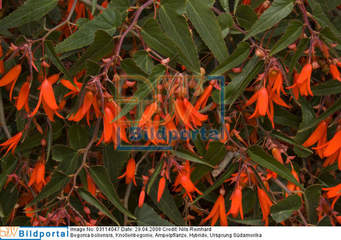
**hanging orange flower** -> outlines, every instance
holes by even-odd
[[[231,206],[229,211],[228,211],[227,215],[231,215],[230,214],[235,218],[240,214],[241,219],[244,219],[242,204],[242,189],[239,183],[237,185],[230,198],[231,202]]]
[[[60,82],[63,86],[70,90],[71,91],[63,96],[66,97],[70,95],[74,97],[75,96],[79,94],[83,84],[79,82],[78,82],[76,77],[74,77],[73,83],[68,80],[62,79]]]
[[[145,198],[145,189],[142,189],[139,196],[138,207],[141,208],[143,206]]]
[[[292,192],[298,192],[297,195],[302,196],[302,193],[299,191],[301,191],[300,187],[291,182],[288,182],[287,186],[288,190],[290,190]],[[291,164],[291,169],[292,167],[291,173],[297,181],[299,184],[299,181],[300,183],[299,178],[297,173]],[[287,193],[286,195],[288,195]]]
[[[289,89],[293,88],[293,92],[297,94],[294,94],[296,99],[298,98],[298,91],[302,96],[306,96],[310,95],[313,96],[313,94],[310,87],[311,83],[312,65],[309,63],[307,63],[303,68],[300,74],[297,75],[296,73],[294,76],[294,84],[287,89]]]
[[[327,141],[327,131],[328,125],[327,121],[322,121],[317,127],[313,133],[310,136],[302,145],[305,147],[309,147],[317,143],[317,146],[316,151],[321,158],[323,158],[323,150],[321,149],[322,145],[323,147]]]
[[[181,192],[181,186],[185,191],[184,197],[186,194],[190,199],[192,202],[192,195],[190,195],[194,192],[196,192],[201,195],[202,195],[202,192],[198,189],[196,187],[191,180],[190,176],[192,171],[189,161],[186,161],[182,169],[179,169],[178,174],[176,178],[173,186],[175,191],[179,192],[180,190]]]
[[[263,219],[262,219],[265,223],[266,227],[267,226],[269,225],[269,221],[268,217],[270,214],[270,209],[273,204],[272,202],[264,190],[259,187],[257,187],[257,192],[259,201],[263,216]]]
[[[12,154],[14,154],[14,152],[23,134],[22,130],[21,132],[17,133],[16,135],[4,142],[0,144],[1,147],[2,145],[2,149],[0,150],[5,150],[3,149],[7,148],[7,150],[5,154],[3,155],[7,155],[7,153],[11,150],[12,150]]]
[[[253,114],[249,117],[249,119],[260,116],[265,116],[268,111],[269,96],[266,88],[264,87],[263,87],[257,91],[246,103],[245,106],[248,106],[252,104],[257,101],[255,110]]]
[[[337,80],[341,82],[341,78],[340,73],[336,65],[335,64],[331,64],[329,65],[331,76],[332,74],[333,79]]]
[[[205,223],[206,222],[210,219],[212,219],[211,222],[211,226],[214,226],[219,218],[220,220],[220,225],[222,226],[226,226],[228,225],[226,212],[225,207],[224,190],[221,190],[221,192],[215,203],[208,216],[202,220],[201,224]]]
[[[206,106],[208,99],[211,95],[213,88],[214,87],[210,84],[205,90],[195,104],[195,106],[194,106],[196,110],[198,110],[204,108]]]
[[[146,107],[146,108],[139,122],[138,127],[143,127],[147,122],[151,121],[151,119],[153,115],[157,110],[157,102],[155,102],[153,103]]]
[[[335,204],[337,201],[341,196],[341,184],[339,184],[333,187],[326,188],[322,188],[322,190],[327,191],[327,198],[332,199],[333,199],[332,204],[332,209],[333,209]]]
[[[166,180],[165,177],[161,177],[159,181],[158,189],[157,198],[157,202],[160,202],[161,199],[164,191],[165,189],[166,184]]]
[[[12,99],[12,95],[15,84],[20,74],[22,69],[21,64],[19,64],[15,66],[4,75],[0,80],[0,87],[6,86],[10,84],[11,84],[10,93],[10,100]]]
[[[91,177],[89,173],[87,173],[87,186],[88,192],[92,194],[95,198],[96,194],[96,186]]]
[[[48,118],[52,121],[54,121],[53,116],[55,113],[58,117],[63,118],[57,111],[59,108],[56,101],[52,85],[53,84],[58,80],[60,74],[56,74],[49,77],[50,78],[45,78],[42,83],[40,89],[40,93],[37,105],[36,107],[28,117],[32,117],[37,113],[40,106],[42,103],[45,112],[48,116]]]
[[[41,191],[43,187],[46,183],[45,178],[45,165],[43,161],[38,161],[40,162],[37,162],[33,170],[29,181],[28,186],[30,186],[34,185],[35,189],[39,192]]]
[[[244,5],[250,5],[251,4],[251,0],[243,0],[242,3]]]
[[[133,182],[136,187],[135,174],[136,164],[134,158],[130,158],[128,161],[127,165],[126,170],[123,175],[119,176],[118,179],[121,179],[125,177],[125,180],[126,184],[130,184],[133,180]]]
[[[330,141],[327,142],[324,147],[325,147],[323,151],[323,155],[322,156],[332,158],[327,160],[331,163],[336,161],[336,157],[338,161],[338,167],[340,171],[341,169],[341,130],[339,130]]]
[[[186,98],[182,99],[178,99],[174,100],[175,112],[177,119],[182,121],[185,127],[190,129],[194,129],[193,126],[195,127],[202,126],[202,122],[206,121],[208,118],[208,116],[200,113]]]
[[[22,109],[25,105],[25,108],[29,113],[28,100],[30,89],[30,84],[27,80],[21,87],[19,94],[16,100],[16,107],[18,111]]]
[[[90,91],[87,91],[84,96],[83,102],[81,106],[77,112],[69,117],[68,120],[78,122],[83,119],[86,114],[86,117],[88,125],[90,125],[90,109],[92,105],[97,118],[98,117],[100,116],[100,111],[98,105],[96,96]]]

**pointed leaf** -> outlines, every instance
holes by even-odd
[[[253,25],[252,27],[244,39],[245,40],[258,34],[264,31],[269,29],[275,25],[290,14],[292,12],[294,5],[294,0],[274,0],[271,5],[259,18]]]
[[[318,220],[318,216],[316,210],[319,205],[321,194],[322,186],[320,185],[311,185],[306,189],[304,193],[305,203],[307,213],[309,222],[312,224],[316,224]]]
[[[208,5],[201,1],[193,0],[187,0],[187,13],[190,20],[199,34],[201,38],[212,52],[217,59],[220,63],[224,61],[228,56],[228,52],[223,38],[221,33],[221,29],[219,25],[216,17],[211,10]]]
[[[160,217],[160,215],[155,212],[153,208],[146,204],[144,204],[141,208],[137,207],[135,211],[135,214],[137,218],[137,224],[140,226],[174,226],[171,223]]]
[[[174,150],[174,151],[171,152],[177,157],[181,159],[190,161],[191,162],[200,164],[213,168],[213,166],[209,163],[208,163],[201,159],[188,153]]]
[[[299,196],[297,195],[290,195],[290,196],[280,201],[276,204],[271,207],[271,217],[278,223],[279,223],[286,220],[287,219],[296,211],[301,207],[301,200]]]
[[[89,169],[91,176],[94,181],[96,185],[101,191],[116,208],[122,213],[133,219],[137,218],[125,208],[122,204],[114,187],[104,167],[102,166],[94,166]]]

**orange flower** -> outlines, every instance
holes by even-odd
[[[0,79],[0,87],[2,87],[10,84],[11,82],[12,84],[10,90],[10,100],[12,99],[12,95],[15,84],[21,72],[22,68],[20,64],[19,64],[15,66]]]
[[[184,196],[187,195],[190,199],[192,202],[192,195],[190,195],[194,192],[196,192],[201,195],[202,195],[202,192],[196,188],[192,181],[191,180],[190,176],[192,170],[191,170],[189,161],[186,161],[182,169],[179,170],[173,186],[174,190],[178,192],[181,191],[181,185],[185,192]]]
[[[96,186],[93,181],[90,175],[90,174],[87,173],[87,184],[88,192],[92,194],[95,198],[96,194]]]
[[[244,5],[250,5],[251,4],[251,0],[243,0],[242,3]]]
[[[79,94],[83,84],[79,82],[78,82],[76,77],[74,77],[73,83],[68,80],[62,79],[60,82],[62,85],[72,91],[64,95],[64,97],[66,97],[70,95],[73,96],[75,96]]]
[[[98,105],[96,97],[91,91],[87,91],[85,94],[82,105],[77,112],[69,117],[69,120],[72,121],[78,122],[86,115],[88,125],[90,125],[90,109],[92,105],[96,115],[97,118],[100,114],[100,111]]]
[[[25,105],[25,109],[28,110],[29,110],[28,104],[28,100],[30,89],[30,84],[27,80],[21,87],[18,97],[16,101],[16,107],[18,111],[22,109]]]
[[[332,199],[333,199],[332,205],[332,209],[333,209],[335,204],[337,201],[341,196],[341,184],[339,184],[333,187],[327,188],[322,188],[322,190],[327,191],[327,198]]]
[[[333,78],[334,79],[340,81],[341,81],[341,78],[340,73],[336,65],[334,64],[330,64],[330,72]]]
[[[288,190],[292,191],[293,192],[298,192],[297,194],[300,196],[303,194],[298,191],[300,191],[300,187],[296,186],[294,183],[290,182],[288,182],[287,186]],[[299,178],[297,173],[294,169],[292,165],[291,167],[292,168],[291,172],[294,177],[297,181],[299,184]],[[287,193],[286,195],[288,195]]]
[[[230,209],[227,214],[227,215],[231,214],[235,219],[238,215],[239,212],[241,219],[244,219],[243,213],[242,202],[242,189],[240,185],[238,183],[236,187],[236,188],[233,192],[230,198],[231,201],[231,205]]]
[[[331,164],[336,161],[337,158],[338,162],[338,167],[340,171],[341,169],[341,130],[339,130],[330,141],[327,142],[324,146],[323,155],[324,157],[328,157],[326,161],[327,161]]]
[[[23,134],[22,130],[21,132],[17,133],[16,135],[4,142],[0,144],[3,148],[1,149],[4,150],[6,148],[8,148],[5,154],[3,155],[7,155],[7,153],[11,150],[12,150],[12,154],[14,154],[14,152]]]
[[[146,108],[139,122],[138,127],[143,127],[147,122],[151,121],[151,119],[153,115],[157,110],[157,102],[155,102],[153,103],[146,107]]]
[[[145,189],[143,188],[140,193],[139,197],[138,206],[140,208],[143,206],[145,198]]]
[[[212,208],[211,211],[207,217],[202,220],[201,224],[205,223],[206,222],[210,219],[212,219],[211,222],[211,226],[214,226],[219,218],[220,220],[220,225],[222,226],[226,226],[228,225],[227,221],[227,217],[225,207],[225,201],[224,196],[221,192],[220,194]]]
[[[34,184],[35,187],[38,192],[40,192],[43,187],[46,183],[45,178],[45,165],[43,161],[38,161],[40,162],[37,162],[33,170],[29,181],[28,186],[32,186]]]
[[[279,97],[280,95],[280,93],[286,94],[283,87],[283,76],[281,72],[276,68],[270,69],[268,78],[269,80],[269,86],[271,89],[271,91],[275,92]]]
[[[208,118],[208,116],[200,113],[185,97],[183,100],[179,99],[174,100],[175,112],[177,119],[178,119],[182,121],[186,128],[193,129],[193,127],[202,126],[202,122],[206,121]]]
[[[50,78],[45,78],[42,83],[40,89],[40,93],[37,105],[36,107],[28,117],[32,117],[37,113],[40,106],[42,103],[46,114],[47,114],[50,120],[53,121],[53,115],[55,114],[61,118],[63,118],[62,116],[57,113],[57,111],[59,108],[56,102],[54,92],[52,86],[52,84],[56,82],[59,78],[59,74],[56,74],[49,77]]]
[[[282,164],[283,164],[283,161],[280,150],[278,148],[274,147],[273,149],[272,147],[272,154],[275,159]]]
[[[257,188],[257,192],[259,201],[263,216],[263,219],[261,220],[265,221],[265,225],[268,226],[269,222],[268,217],[270,213],[270,209],[273,204],[264,190],[258,187]]]
[[[210,84],[205,90],[198,100],[197,101],[194,107],[195,107],[196,110],[198,110],[205,107],[207,103],[209,96],[211,96],[212,90],[213,90],[213,86]]]
[[[133,180],[133,182],[136,187],[135,174],[136,164],[134,158],[130,158],[128,161],[127,165],[126,170],[123,175],[119,176],[118,179],[123,179],[121,178],[125,177],[125,180],[126,184],[130,184]]]
[[[289,89],[293,88],[296,89],[292,91],[297,92],[299,91],[302,96],[306,96],[310,95],[313,96],[313,94],[310,87],[311,82],[312,66],[310,63],[307,63],[303,68],[300,74],[299,75],[295,74],[294,79],[294,84],[291,86],[287,88]],[[297,98],[296,95],[295,93],[295,97]]]
[[[326,121],[322,121],[311,135],[302,145],[305,147],[309,147],[317,143],[317,146],[316,151],[321,158],[323,158],[323,150],[321,149],[322,145],[323,147],[327,141],[327,132],[328,124]]]
[[[265,116],[268,111],[268,107],[269,99],[268,93],[265,87],[263,87],[257,91],[246,103],[245,106],[248,106],[252,104],[257,101],[255,110],[253,114],[249,117],[249,119],[260,116]]]
[[[159,181],[158,190],[157,198],[157,202],[160,202],[161,199],[166,185],[166,179],[163,177],[161,177]]]

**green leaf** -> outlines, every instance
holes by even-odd
[[[290,21],[285,33],[284,34],[276,43],[272,48],[271,51],[270,55],[274,55],[279,52],[285,49],[291,44],[298,39],[302,32],[303,26],[302,22],[298,20],[293,20],[291,21]]]
[[[236,219],[229,216],[228,217],[228,221],[229,221],[240,224],[244,225],[253,226],[260,226],[264,224],[262,220],[263,219],[250,219],[246,218],[242,220],[240,219]]]
[[[142,70],[132,58],[126,58],[121,62],[121,66],[124,71],[129,75],[131,75],[139,77],[146,77],[149,75]]]
[[[117,28],[122,22],[122,13],[117,10],[111,3],[101,14],[97,16],[92,20],[86,23],[81,25],[77,31],[63,41],[57,44],[56,49],[56,53],[62,53],[82,48],[91,44],[94,40],[95,36],[95,32],[99,30],[103,30],[111,36],[113,35]]]
[[[160,217],[160,215],[155,212],[153,208],[146,204],[144,204],[141,208],[137,207],[135,211],[135,214],[137,218],[137,225],[142,226],[174,226],[171,223]]]
[[[322,185],[311,185],[306,189],[304,193],[305,203],[307,213],[309,222],[312,224],[316,224],[318,220],[318,218],[316,210],[319,205],[321,194]]]
[[[250,7],[246,5],[242,5],[237,8],[236,15],[237,20],[240,26],[248,30],[249,29],[251,28],[253,24],[257,21],[258,17],[254,10]]]
[[[2,170],[0,174],[0,193],[2,190],[2,188],[6,182],[8,178],[8,174],[9,175],[14,171],[18,161],[17,161],[16,157],[15,159],[12,155],[10,155],[6,157],[1,159],[1,170]]]
[[[77,190],[77,191],[81,198],[83,198],[86,202],[95,207],[100,211],[110,218],[114,222],[118,225],[120,225],[119,221],[112,215],[109,209],[107,209],[107,207],[94,197],[87,191],[81,188]]]
[[[113,185],[104,167],[102,166],[94,166],[89,169],[90,173],[90,174],[96,185],[101,191],[116,208],[122,213],[133,219],[137,218],[131,213],[123,206]]]
[[[297,195],[290,195],[290,196],[280,201],[276,204],[271,207],[271,217],[278,223],[279,223],[286,220],[296,211],[301,207],[301,200],[299,196]]]
[[[129,159],[130,153],[126,151],[116,151],[114,148],[113,144],[108,144],[104,146],[103,155],[104,166],[107,170],[109,175],[112,182],[116,182],[118,181],[117,176],[118,178],[121,174],[123,168],[124,170],[125,165]]]
[[[225,104],[229,104],[230,106],[231,107],[238,97],[243,93],[245,89],[249,84],[261,70],[263,67],[263,62],[259,60],[256,56],[249,60],[249,61],[243,69],[243,71],[233,78],[231,82],[225,88],[225,97],[224,102]]]
[[[199,196],[191,203],[194,204],[201,199],[206,197],[208,195],[213,191],[221,186],[224,182],[227,179],[237,170],[238,166],[238,164],[234,163],[228,167],[216,181],[214,181],[214,184],[207,188],[203,193],[204,194]]]
[[[58,166],[58,170],[62,172],[66,175],[69,175],[75,173],[75,171],[81,166],[82,158],[81,160],[81,155],[76,152],[71,158],[67,158],[67,155],[64,156],[61,163]]]
[[[172,221],[177,225],[183,226],[186,224],[181,213],[180,212],[174,200],[174,196],[170,194],[169,190],[168,189],[168,185],[166,182],[166,186],[165,188],[160,202],[157,202],[157,197],[158,187],[155,183],[151,188],[151,190],[149,196],[158,209],[159,209]]]
[[[157,167],[154,171],[149,180],[148,183],[146,190],[146,192],[149,196],[149,194],[151,190],[151,188],[157,179],[160,174],[161,170],[162,170],[163,162],[164,161],[160,161]]]
[[[80,125],[76,124],[74,125],[72,125],[69,129],[69,143],[70,147],[76,150],[86,147],[89,141],[89,134],[88,129]]]
[[[58,0],[26,0],[25,3],[18,8],[7,16],[0,20],[0,32],[2,32],[10,28],[18,27],[31,22],[39,20],[54,8],[57,6]]]
[[[225,38],[230,31],[230,30],[234,23],[233,19],[230,13],[223,13],[218,16],[218,20],[220,27],[222,31],[222,35],[223,39]]]
[[[305,50],[308,48],[309,40],[310,39],[301,39],[299,43],[296,50],[294,55],[290,58],[289,65],[289,75],[291,75],[295,66],[298,65],[300,65],[298,59],[303,55]]]
[[[57,145],[53,145],[52,150],[52,159],[58,162],[67,161],[73,158],[73,157],[76,153],[76,151],[69,147],[65,145],[55,144]],[[65,160],[66,159],[68,160]]]
[[[292,12],[294,5],[294,0],[274,0],[271,5],[259,18],[253,25],[252,27],[244,39],[245,40],[258,34],[264,31],[269,29],[278,23]]]
[[[283,178],[293,183],[303,189],[303,186],[299,183],[297,181],[291,173],[291,171],[272,157],[265,152],[264,151],[261,147],[257,146],[253,146],[249,148],[247,152],[251,159],[251,160],[265,168],[270,170],[276,173]]]
[[[75,64],[71,67],[70,72],[73,75],[75,75],[80,71],[85,68],[86,62],[87,60],[91,60],[96,62],[100,60],[104,57],[111,53],[114,48],[114,43],[113,39],[107,32],[100,30],[99,30],[95,32],[95,35],[93,43],[89,46],[84,54],[77,60]]]
[[[243,63],[248,56],[250,52],[250,48],[249,44],[245,42],[241,42],[237,47],[234,52],[211,73],[209,74],[212,76],[222,75],[223,74],[235,67],[239,66],[242,62]]]
[[[181,159],[188,160],[188,161],[200,164],[213,168],[214,167],[210,164],[201,159],[200,159],[197,157],[185,152],[182,152],[174,150],[173,152],[172,150],[173,155],[174,155],[179,158]]]
[[[208,148],[207,152],[205,154],[203,159],[204,161],[212,166],[214,166],[220,163],[225,157],[227,153],[226,147],[224,143],[218,142],[210,142]],[[210,171],[213,170],[207,166],[199,165],[194,170],[192,174],[192,178],[194,182],[200,179],[204,176]]]
[[[187,0],[187,13],[190,20],[199,34],[201,38],[211,51],[220,63],[224,61],[228,57],[228,53],[224,39],[223,40],[221,29],[219,25],[216,17],[211,10],[208,5],[201,1],[193,0]]]
[[[313,86],[312,89],[314,96],[327,96],[341,93],[341,84],[339,81],[335,80],[330,80],[325,82],[324,82],[316,86]]]
[[[290,112],[284,108],[277,106],[275,106],[274,122],[281,125],[290,127],[296,130],[297,130],[301,119],[296,115]]]
[[[55,171],[52,176],[51,179],[45,186],[39,194],[29,205],[30,206],[31,206],[44,199],[47,198],[53,194],[54,194],[62,190],[70,180],[67,176],[59,172]]]
[[[152,70],[154,66],[153,61],[146,51],[142,50],[138,51],[134,54],[134,59],[136,63],[137,66],[141,69],[147,74],[151,74]]]
[[[61,61],[57,55],[53,46],[52,42],[50,41],[45,41],[45,51],[48,58],[49,59],[50,59],[52,63],[56,66],[58,70],[64,74],[67,79],[72,80],[72,77],[67,69],[66,69]]]
[[[147,20],[146,20],[144,24],[142,26],[141,34],[144,40],[148,46],[156,51],[160,54],[166,57],[169,57],[172,62],[175,58],[175,60],[184,65],[190,65],[182,54],[178,54],[179,50],[176,46],[174,42],[164,34],[157,21],[152,18],[151,18]]]
[[[323,120],[324,120],[330,116],[337,112],[341,109],[341,98],[339,98],[334,104],[325,111],[317,118],[305,124],[300,128],[298,132],[303,132],[310,129],[314,127],[318,124]]]
[[[173,40],[179,49],[190,65],[185,66],[195,73],[200,73],[200,65],[198,53],[194,43],[190,32],[189,31],[189,27],[185,19],[182,15],[179,15],[179,9],[177,5],[170,4],[170,2],[175,0],[165,0],[161,2],[159,10],[159,18],[162,27],[166,33],[169,38]]]

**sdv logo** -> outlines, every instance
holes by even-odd
[[[12,238],[16,237],[17,233],[18,233],[19,227],[0,227],[0,238],[9,238],[13,237]]]

